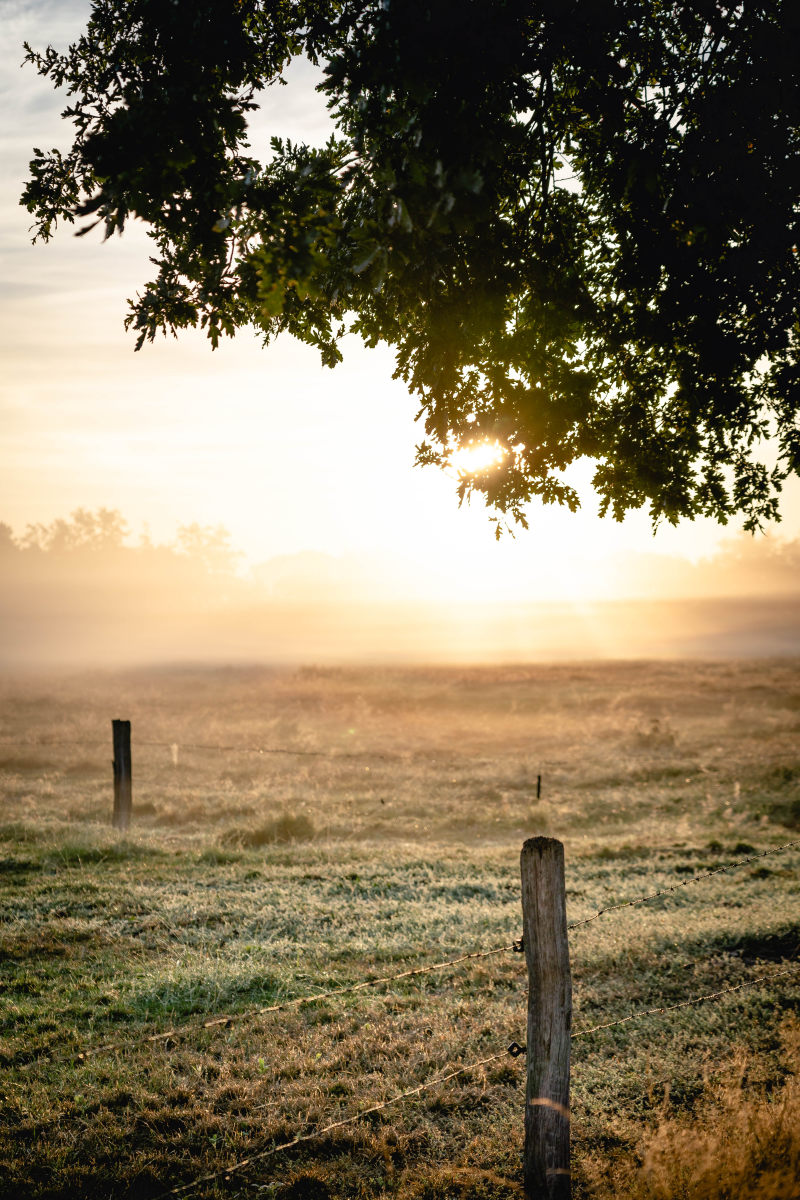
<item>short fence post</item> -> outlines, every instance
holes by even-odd
[[[130,823],[132,804],[131,734],[131,721],[115,719],[112,721],[113,751],[114,802],[112,823],[113,827],[123,832],[127,831]]]
[[[525,841],[521,854],[523,937],[529,980],[524,1168],[524,1191],[529,1200],[569,1200],[571,1195],[569,1086],[570,1076],[571,985],[566,918],[564,861],[564,845],[554,838],[536,837]]]

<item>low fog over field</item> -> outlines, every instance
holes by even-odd
[[[0,659],[7,666],[154,662],[159,660],[246,661],[414,661],[471,662],[644,657],[778,655],[796,652],[800,641],[800,542],[741,536],[728,542],[716,556],[695,562],[663,555],[620,554],[597,567],[566,559],[532,561],[526,588],[503,590],[499,581],[453,576],[411,577],[388,551],[383,557],[298,553],[246,567],[223,527],[181,526],[170,544],[156,544],[145,534],[133,539],[120,513],[102,508],[17,532],[0,524],[0,563],[4,580],[0,604]]]

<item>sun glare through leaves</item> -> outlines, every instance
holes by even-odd
[[[449,458],[449,464],[460,477],[476,475],[492,469],[502,463],[506,458],[508,453],[506,449],[496,441],[481,440],[469,442],[454,449]]]

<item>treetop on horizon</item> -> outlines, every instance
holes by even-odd
[[[285,330],[319,349],[324,364],[336,364],[344,332],[394,347],[397,375],[419,399],[426,434],[417,461],[446,463],[455,446],[488,440],[504,450],[501,461],[461,477],[459,495],[482,491],[490,504],[525,524],[524,506],[534,497],[578,507],[578,496],[563,474],[575,459],[591,457],[602,511],[618,517],[646,504],[654,520],[744,514],[749,529],[777,516],[781,483],[800,468],[800,324],[798,313],[800,182],[800,6],[793,0],[571,0],[95,0],[87,32],[63,54],[26,48],[29,62],[69,93],[75,141],[67,152],[36,150],[22,202],[35,215],[37,236],[49,239],[58,221],[85,218],[111,235],[134,216],[148,224],[158,275],[130,307],[138,347],[156,335],[199,324],[213,341],[251,324],[268,339]],[[261,160],[249,151],[248,119],[261,93],[301,54],[317,64],[336,132],[324,146],[297,145],[276,136]],[[766,437],[778,451],[773,466],[761,462]]]

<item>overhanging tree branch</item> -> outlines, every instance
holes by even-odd
[[[73,147],[65,154],[36,151],[23,200],[46,241],[59,221],[91,216],[114,233],[133,215],[147,222],[157,250],[157,279],[136,298],[129,321],[138,343],[198,323],[213,341],[251,324],[268,339],[285,330],[318,348],[326,364],[338,362],[343,329],[394,347],[397,374],[418,397],[427,436],[418,460],[444,463],[454,444],[485,437],[508,448],[504,462],[460,481],[461,497],[478,491],[501,511],[521,520],[530,497],[575,505],[562,473],[577,457],[593,457],[601,510],[617,516],[646,505],[654,521],[743,513],[750,528],[776,516],[781,483],[798,469],[798,244],[800,240],[800,10],[789,0],[660,4],[657,0],[604,0],[592,5],[508,0],[203,0],[94,0],[88,32],[64,53],[27,51],[28,62],[74,98],[65,114],[76,126]],[[262,89],[282,80],[286,64],[302,53],[325,67],[321,86],[338,131],[325,148],[274,141],[263,163],[247,149],[248,117]],[[777,464],[767,469],[758,455],[767,434],[777,449]],[[560,162],[568,162],[575,189],[557,184]]]

